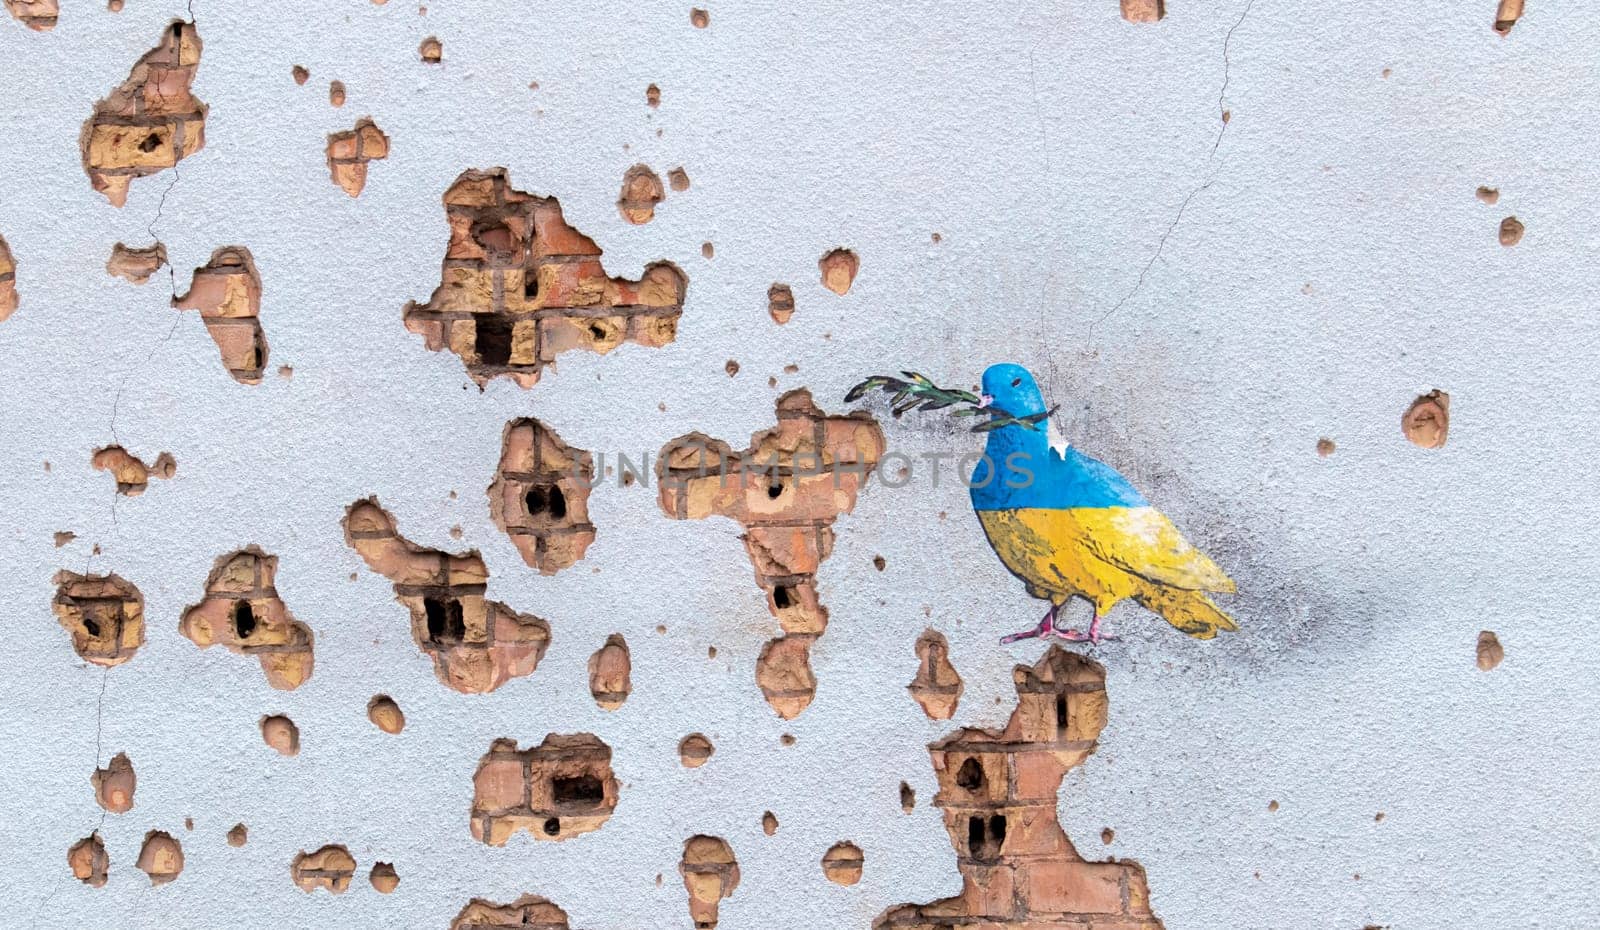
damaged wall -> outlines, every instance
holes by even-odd
[[[8,3],[0,28],[8,105],[0,110],[0,566],[5,926],[450,928],[531,925],[601,930],[969,925],[1213,928],[1581,927],[1593,910],[1598,634],[1586,611],[1592,567],[1596,316],[1591,312],[1600,13],[1568,3],[1080,0],[1004,10],[977,4],[566,4],[519,16],[484,3]],[[998,644],[1042,611],[985,543],[954,458],[983,447],[958,419],[842,400],[864,376],[910,369],[963,389],[1001,360],[1032,369],[1072,443],[1118,468],[1239,583],[1221,602],[1242,630],[1197,643],[1130,603],[1107,618],[1112,641],[1069,663],[1037,640]],[[805,389],[810,428],[859,413],[873,478],[837,499],[782,482],[677,519],[661,510],[660,453],[681,436],[715,437],[734,451],[792,419]],[[588,463],[592,490],[548,473],[554,461]]]

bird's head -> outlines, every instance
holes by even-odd
[[[1015,417],[1023,417],[1042,413],[1046,410],[1044,400],[1031,373],[1019,364],[1004,363],[991,366],[984,373],[982,379],[982,406],[998,408]]]

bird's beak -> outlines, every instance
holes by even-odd
[[[980,401],[977,406],[980,409],[988,408],[993,402],[993,396],[986,393],[980,396]]]

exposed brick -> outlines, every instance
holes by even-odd
[[[69,849],[67,855],[68,864],[75,878],[87,885],[97,888],[104,886],[108,878],[109,858],[99,834],[95,832],[73,844]]]
[[[225,246],[214,250],[206,266],[195,269],[189,292],[172,298],[172,306],[180,310],[198,310],[208,333],[219,349],[224,366],[234,380],[247,384],[260,384],[267,364],[269,349],[265,334],[259,319],[262,289],[261,280],[250,251],[242,246]]]
[[[396,599],[410,610],[413,639],[433,662],[437,678],[447,686],[464,693],[483,693],[495,690],[511,678],[533,673],[551,640],[548,623],[536,616],[519,613],[501,602],[485,600],[488,570],[476,549],[458,555],[416,545],[398,534],[394,519],[372,497],[352,504],[344,519],[346,541],[372,570],[392,581]]]
[[[3,0],[7,10],[15,19],[36,31],[48,31],[54,28],[58,22],[59,10],[59,0]]]
[[[110,667],[127,662],[144,642],[143,596],[134,585],[116,575],[80,575],[63,569],[53,578],[58,589],[51,606],[61,626],[70,633],[74,649],[80,657],[93,664]]]
[[[370,118],[362,118],[352,130],[329,134],[326,152],[331,179],[352,198],[358,196],[364,188],[368,173],[368,164],[371,160],[386,159],[389,153],[389,139]]]
[[[1502,37],[1508,34],[1522,15],[1524,10],[1524,0],[1500,0],[1495,17],[1494,28]]]
[[[769,702],[785,720],[798,715],[810,702],[817,686],[808,664],[810,643],[825,631],[829,615],[816,596],[816,572],[833,547],[833,521],[853,509],[857,496],[886,447],[877,423],[863,413],[831,417],[815,406],[809,392],[803,389],[786,393],[776,401],[777,427],[754,434],[748,448],[736,454],[726,442],[695,433],[670,441],[659,453],[657,464],[660,509],[674,519],[701,519],[715,515],[734,520],[745,527],[743,539],[759,584],[767,593],[769,609],[786,635],[767,644],[757,664],[757,680]]]
[[[165,452],[159,453],[153,465],[148,466],[140,459],[130,454],[121,445],[112,445],[93,451],[90,463],[95,471],[110,471],[115,479],[117,492],[127,496],[137,496],[146,491],[150,478],[170,479],[176,472],[176,463],[172,456]]]
[[[352,879],[357,864],[355,859],[343,845],[326,845],[310,853],[299,851],[290,863],[291,878],[297,886],[307,893],[323,888],[334,894],[340,894],[347,890]]]
[[[524,895],[511,904],[498,904],[479,898],[472,899],[458,914],[450,925],[450,930],[568,930],[568,918],[563,910],[545,898],[531,894]]]
[[[731,846],[723,838],[706,835],[695,835],[685,841],[679,868],[688,896],[688,904],[691,918],[697,930],[713,930],[717,926],[720,900],[732,895],[740,881],[740,871]]]
[[[184,868],[184,856],[181,844],[178,840],[165,831],[149,831],[146,835],[135,866],[146,874],[152,886],[158,886],[176,880]]]
[[[768,312],[773,321],[781,325],[787,323],[792,317],[795,309],[794,296],[791,288],[787,284],[775,283],[768,288]]]
[[[106,269],[109,274],[123,278],[134,284],[145,284],[153,274],[168,261],[164,245],[158,241],[153,246],[142,248],[131,248],[120,242],[114,244],[111,255],[106,264]]]
[[[16,264],[14,258],[4,237],[0,235],[0,322],[4,321],[14,313],[20,303],[15,284],[15,276]]]
[[[819,261],[822,282],[826,288],[841,296],[848,293],[859,270],[859,259],[853,251],[847,249],[839,248],[824,254]]]
[[[642,225],[653,219],[656,205],[665,199],[665,189],[660,178],[654,171],[644,164],[636,164],[625,172],[617,206],[623,218],[631,224]]]
[[[611,768],[611,748],[592,734],[548,734],[539,745],[518,751],[516,740],[496,739],[480,761],[473,780],[471,831],[474,838],[488,845],[503,846],[517,831],[524,830],[537,839],[559,841],[601,828],[616,808],[619,786]]]
[[[314,635],[307,625],[294,619],[274,587],[278,559],[253,545],[218,558],[206,583],[204,600],[183,612],[178,631],[202,649],[219,643],[235,654],[256,656],[272,688],[292,691],[311,677],[314,666]]]
[[[527,564],[548,576],[581,560],[596,536],[596,528],[589,521],[588,500],[595,478],[591,454],[567,446],[555,432],[531,417],[508,422],[503,435],[501,458],[488,492],[491,519],[507,534]]]
[[[191,95],[190,89],[201,58],[202,44],[193,24],[174,20],[164,31],[160,43],[136,62],[125,81],[97,104],[83,128],[80,141],[84,166],[94,189],[104,194],[115,207],[124,206],[131,180],[170,168],[203,148],[207,106]]]
[[[929,719],[944,720],[953,716],[964,688],[962,680],[949,659],[949,645],[944,635],[928,628],[916,641],[915,650],[918,660],[918,670],[908,689]]]
[[[97,803],[105,810],[117,814],[125,813],[134,806],[134,798],[137,786],[137,778],[131,762],[126,754],[118,752],[109,762],[105,768],[97,768],[90,777]]]
[[[611,634],[602,646],[589,660],[588,668],[591,696],[603,710],[614,710],[621,707],[631,693],[631,655],[625,640],[620,634]]]
[[[1121,14],[1124,19],[1133,22],[1157,22],[1165,16],[1165,0],[1121,0]]]
[[[560,352],[581,349],[604,354],[629,341],[656,348],[674,340],[687,285],[685,276],[669,262],[650,263],[638,281],[608,277],[598,259],[602,252],[594,242],[565,223],[558,201],[514,190],[505,169],[463,172],[443,197],[451,233],[438,286],[427,304],[408,303],[403,312],[406,329],[423,336],[427,349],[457,353],[479,386],[498,376],[510,377],[523,387],[531,387]]]
[[[1087,862],[1076,852],[1058,822],[1056,793],[1064,773],[1088,757],[1106,721],[1103,668],[1088,658],[1053,645],[1034,666],[1016,666],[1013,675],[1019,702],[1004,730],[960,729],[929,747],[940,789],[933,802],[942,811],[964,881],[960,895],[921,905],[908,904],[888,909],[873,922],[874,930],[1006,930],[1012,928],[1034,930],[1161,930],[1162,923],[1151,914],[1143,869],[1132,861]]]
[[[1434,390],[1416,398],[1402,415],[1402,430],[1407,439],[1417,446],[1430,449],[1442,447],[1447,442],[1449,422],[1449,395],[1442,391]]]
[[[829,881],[846,886],[857,884],[861,880],[864,862],[864,852],[857,846],[847,840],[835,844],[824,853],[821,864],[825,876]]]

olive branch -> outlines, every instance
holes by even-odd
[[[983,406],[979,396],[965,390],[940,388],[926,377],[916,372],[901,371],[902,378],[887,376],[872,376],[851,388],[844,398],[846,402],[855,402],[876,389],[891,394],[891,414],[896,418],[912,410],[937,411],[960,404],[968,405],[950,412],[954,416],[963,417],[985,414],[991,418],[974,426],[970,432],[988,432],[1007,426],[1016,425],[1034,431],[1056,411],[1056,406],[1040,413],[1017,417],[993,405]]]

